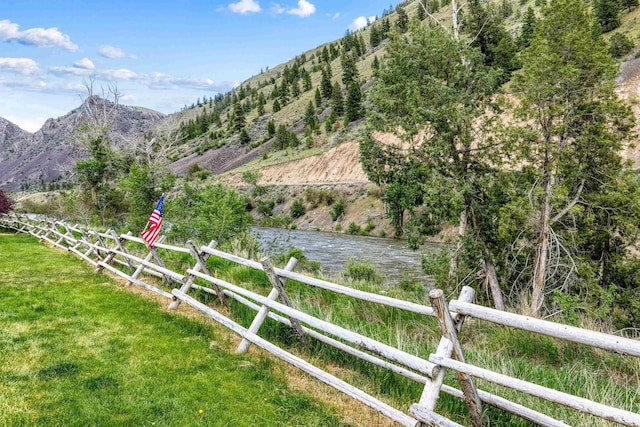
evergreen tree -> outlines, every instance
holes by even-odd
[[[618,0],[594,0],[594,7],[597,18],[604,32],[608,32],[620,26],[621,23],[620,18],[620,4]]]
[[[246,128],[243,128],[240,134],[239,139],[241,143],[241,144],[245,145],[249,143],[251,140],[251,138]]]
[[[269,138],[273,137],[274,136],[276,132],[276,128],[275,123],[273,120],[269,120],[267,126],[267,133]]]
[[[523,72],[515,76],[514,90],[520,101],[523,138],[515,151],[523,154],[523,161],[535,171],[533,195],[533,213],[536,223],[532,253],[533,271],[530,282],[532,312],[539,313],[544,304],[546,292],[559,282],[566,290],[569,283],[582,280],[584,284],[593,284],[593,278],[580,276],[585,273],[615,268],[607,263],[612,253],[608,245],[618,245],[608,222],[598,223],[599,214],[610,209],[606,195],[619,184],[622,165],[619,152],[632,127],[632,116],[628,107],[615,95],[614,84],[617,68],[602,37],[594,35],[590,26],[594,18],[581,0],[552,0],[542,11],[542,20],[536,25],[531,46],[523,53]],[[582,243],[591,241],[590,256],[585,258]],[[556,258],[572,267],[566,268],[552,264]],[[612,284],[600,282],[604,290]]]
[[[244,128],[246,124],[246,120],[244,110],[240,102],[236,102],[234,106],[233,113],[233,118],[234,128],[235,132],[240,132]]]
[[[536,17],[533,8],[529,6],[523,18],[522,23],[522,28],[518,43],[521,49],[529,47],[531,40],[533,36],[534,28],[536,24]]]
[[[290,92],[288,84],[283,80],[280,90],[279,98],[280,102],[283,106],[287,104],[289,100]]]
[[[485,62],[488,66],[500,68],[505,72],[504,77],[504,81],[509,80],[511,72],[518,68],[515,45],[510,35],[503,25],[503,20],[493,9],[489,9],[482,5],[481,0],[469,0],[469,13],[465,18],[465,30],[473,39],[471,46],[480,48],[485,57]]]
[[[285,148],[289,145],[289,132],[284,124],[279,124],[276,131],[275,140],[273,146],[276,150],[281,150]]]
[[[332,110],[337,116],[341,116],[344,112],[344,99],[341,88],[338,82],[335,82],[332,93],[331,104]]]
[[[400,5],[399,4],[396,8],[397,17],[396,24],[396,28],[402,33],[406,33],[409,28],[409,18],[404,8]]]
[[[374,77],[378,77],[380,70],[380,63],[377,55],[375,55],[373,60],[372,63],[372,73]]]
[[[370,32],[370,38],[369,42],[371,47],[374,48],[378,46],[380,44],[381,40],[379,29],[379,26],[375,24],[374,23],[371,27]]]
[[[322,98],[319,87],[318,89],[317,87],[315,93],[314,97],[316,108],[321,108],[322,104]]]
[[[314,128],[317,121],[317,118],[315,109],[312,102],[310,101],[309,100],[305,114],[305,125],[310,127],[312,129]]]
[[[275,99],[273,103],[272,111],[275,113],[279,112],[281,110],[281,106],[279,100],[277,99]]]
[[[362,103],[362,95],[359,83],[355,82],[352,82],[349,87],[348,90],[345,108],[345,121],[349,123],[364,117],[364,109]]]
[[[417,10],[416,16],[418,20],[419,21],[423,21],[426,17],[426,13],[425,9],[426,7],[425,0],[419,0]]]
[[[328,64],[330,63],[330,59],[329,52],[326,46],[327,45],[325,45],[322,50],[321,57],[323,62]]]
[[[261,91],[258,98],[258,112],[259,116],[260,116],[264,115],[265,111],[264,108],[266,104],[266,99],[263,93]]]
[[[332,90],[332,87],[330,71],[330,66],[326,65],[328,66],[322,68],[321,75],[321,81],[320,88],[321,94],[323,99],[330,99]]]
[[[359,78],[359,73],[357,68],[355,56],[344,52],[341,57],[342,71],[342,81],[344,86],[348,88],[353,82],[357,82]]]
[[[303,87],[305,92],[311,90],[312,88],[312,81],[310,73],[305,69],[303,75]]]
[[[490,239],[497,235],[496,226],[490,219],[500,215],[487,189],[488,184],[498,171],[493,170],[501,157],[494,142],[482,135],[493,135],[489,111],[498,85],[496,72],[485,67],[480,53],[457,39],[445,29],[435,25],[425,26],[411,26],[409,37],[394,35],[388,46],[385,64],[371,92],[372,109],[368,122],[371,127],[360,142],[361,162],[370,179],[383,187],[384,197],[390,218],[398,235],[405,233],[415,241],[415,235],[436,233],[438,224],[461,218],[461,227],[467,226],[470,230],[453,255],[461,265],[453,274],[474,275],[481,269],[489,281],[496,308],[505,308],[496,269],[496,259],[493,250]],[[375,131],[394,133],[408,148],[383,144],[375,140]],[[420,216],[415,210],[422,205],[428,215]],[[408,212],[410,224],[404,224]]]

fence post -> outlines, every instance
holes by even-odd
[[[284,287],[280,280],[280,277],[276,273],[271,263],[267,257],[260,260],[260,261],[267,276],[271,284],[277,291],[281,303],[289,307],[293,308],[289,298],[284,289]],[[300,341],[304,341],[304,333],[298,320],[293,317],[289,317],[293,329],[297,337]]]
[[[92,230],[93,233],[96,239],[96,244],[101,248],[96,252],[102,257],[103,261],[105,259],[109,252],[108,248],[98,230]]]
[[[424,406],[426,410],[430,411],[434,410],[437,402],[446,372],[446,368],[439,368],[432,379],[428,380],[423,391],[419,402],[420,406]],[[443,357],[450,358],[453,350],[453,345],[451,341],[445,337],[441,337],[440,341],[435,354]],[[464,286],[458,300],[471,303],[475,296],[475,290],[468,286]],[[464,317],[456,313],[452,316],[457,330],[459,332],[464,321]]]
[[[206,264],[208,257],[209,259],[210,254],[203,252],[199,252],[193,242],[190,239],[187,244],[193,257],[196,259],[197,263],[202,271],[209,276],[213,277],[213,275]],[[218,297],[223,304],[228,308],[228,303],[227,298],[217,284],[211,283]],[[193,280],[195,281],[195,275]]]
[[[465,359],[463,351],[457,335],[456,327],[448,308],[445,300],[443,291],[439,288],[428,292],[432,307],[435,311],[442,334],[452,343],[452,356],[455,360],[465,363]],[[474,427],[484,427],[485,423],[482,417],[482,402],[479,397],[473,381],[472,377],[462,372],[457,372],[458,379],[473,421]]]
[[[129,254],[124,246],[124,245],[127,240],[127,239],[119,237],[113,229],[111,229],[110,232],[115,242],[116,242],[117,248],[120,251],[126,254]],[[126,262],[129,266],[130,267],[135,269],[135,266],[133,262],[129,257],[125,257]],[[131,231],[130,231],[126,233],[127,237],[132,235]],[[116,256],[114,254],[112,258]]]
[[[252,333],[257,334],[257,333],[264,322],[269,312],[269,307],[263,305],[257,313],[248,330]],[[236,351],[237,354],[241,354],[246,352],[252,343],[244,337]],[[285,268],[286,271],[292,271],[295,267],[298,261],[295,257],[291,257]],[[279,294],[278,288],[273,287],[267,298],[275,301]],[[283,288],[287,280],[286,278],[279,277],[278,280]]]
[[[186,242],[189,247],[191,253],[194,257],[196,261],[196,265],[194,266],[193,270],[198,272],[202,269],[203,265],[206,267],[206,262],[211,255],[207,253],[199,253],[195,247],[194,243],[190,240]],[[189,274],[186,281],[181,285],[180,291],[187,294],[189,290],[193,284],[195,282],[196,278],[193,274]],[[173,310],[177,309],[181,302],[181,300],[174,297],[174,300],[169,304],[168,310]],[[217,242],[212,240],[209,244],[208,247],[212,249],[217,246]],[[226,296],[220,292],[223,296],[225,298],[221,300],[226,302]],[[219,288],[215,291],[218,292]]]
[[[82,239],[79,240],[84,242],[88,245],[88,249],[84,254],[85,257],[89,257],[89,255],[93,253],[98,260],[102,259],[98,251],[94,250],[94,249],[91,245],[94,243],[90,240],[88,232],[83,229],[80,229],[82,235]]]
[[[145,268],[145,264],[139,264],[134,272],[130,277],[131,279],[136,280],[137,278],[142,272]],[[154,254],[156,250],[153,246],[147,255],[144,259],[145,262],[149,262],[154,255]],[[161,243],[165,240],[166,236],[162,235],[157,239],[157,243]],[[129,279],[125,285],[126,287],[130,286],[133,281]]]

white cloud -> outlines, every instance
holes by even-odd
[[[316,12],[316,7],[311,3],[305,0],[298,0],[298,7],[291,9],[286,12],[289,14],[296,15],[303,18],[310,16]]]
[[[32,75],[39,74],[40,70],[37,63],[33,60],[29,58],[0,58],[0,69],[7,70],[11,72],[20,74],[25,75]]]
[[[376,16],[371,16],[367,18],[363,16],[359,16],[361,17],[356,18],[348,28],[352,31],[354,32],[359,30],[365,27],[370,23],[374,22],[376,20]]]
[[[150,89],[161,90],[184,88],[200,89],[211,90],[217,92],[222,92],[230,90],[235,85],[231,82],[217,82],[208,78],[189,78],[174,76],[158,72],[146,73],[139,73],[126,69],[92,69],[73,67],[65,67],[57,66],[48,69],[49,73],[58,77],[71,76],[78,76],[87,77],[91,76],[109,81],[126,81],[140,84],[146,86]]]
[[[256,1],[252,0],[241,0],[237,3],[233,3],[229,4],[229,8],[232,12],[241,14],[252,13],[256,13],[261,11],[261,7]]]
[[[91,70],[95,68],[95,66],[93,62],[89,59],[85,57],[80,60],[73,63],[74,67],[78,68],[83,69]]]
[[[341,13],[337,12],[332,15],[330,15],[332,20],[335,20],[339,18]]]
[[[271,8],[271,13],[278,15],[282,14],[286,12],[286,9],[279,4],[273,4],[273,6]]]
[[[125,53],[125,51],[119,48],[109,45],[100,45],[98,52],[99,55],[109,59],[122,58],[132,58],[134,59],[138,57]]]
[[[19,31],[19,25],[3,19],[0,23],[0,38],[5,41],[15,41],[22,44],[40,47],[57,47],[74,52],[78,50],[78,46],[71,41],[69,36],[60,32],[57,27],[47,28],[33,28],[23,31]]]

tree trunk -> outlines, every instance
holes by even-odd
[[[452,19],[453,33],[456,40],[459,40],[459,28],[458,13],[458,9],[456,0],[452,0],[451,4],[452,10]]]
[[[488,256],[484,258],[485,272],[489,284],[494,302],[494,306],[496,309],[504,311],[505,309],[505,305],[502,293],[497,277],[495,266]]]
[[[548,260],[550,229],[551,203],[550,197],[552,182],[552,178],[548,177],[545,183],[542,208],[539,226],[539,236],[534,255],[533,266],[531,309],[533,315],[538,315],[543,303],[544,297],[544,287]]]
[[[457,245],[453,255],[450,260],[449,277],[449,281],[453,283],[458,267],[458,261],[460,253],[462,249],[463,244],[462,239],[466,234],[467,226],[467,211],[466,209],[461,212],[460,217],[460,222],[458,234],[459,236]]]

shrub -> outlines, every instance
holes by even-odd
[[[330,214],[333,221],[339,220],[337,219],[344,214],[345,210],[345,204],[343,200],[340,200],[334,204],[333,205],[330,211]]]
[[[298,218],[305,214],[306,213],[306,209],[304,205],[301,200],[296,198],[293,202],[290,209],[290,213],[292,218]]]
[[[356,222],[350,222],[348,226],[347,233],[350,234],[354,235],[355,234],[361,234],[362,231],[360,226],[355,223]]]
[[[382,274],[370,261],[365,259],[357,260],[354,258],[350,258],[340,274],[344,278],[355,281],[361,281],[376,284],[382,284],[384,280],[384,276]]]
[[[610,47],[609,51],[612,56],[616,58],[619,58],[631,52],[634,47],[634,43],[627,35],[620,33],[616,33],[611,37],[610,42]]]
[[[304,197],[307,202],[312,208],[312,209],[317,207],[323,203],[330,206],[336,201],[338,196],[335,190],[327,189],[321,189],[310,187],[305,189],[304,193]]]
[[[265,216],[272,216],[273,214],[273,208],[275,207],[275,203],[273,200],[268,199],[264,200],[259,200],[257,203],[257,212]]]

